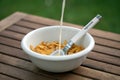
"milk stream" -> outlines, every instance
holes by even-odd
[[[62,4],[62,8],[60,21],[60,27],[59,40],[59,54],[60,52],[62,40],[62,32],[63,20],[64,14],[65,4],[66,0],[63,0]]]

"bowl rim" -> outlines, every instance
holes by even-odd
[[[89,52],[93,49],[95,42],[92,36],[88,33],[86,35],[90,38],[90,42],[92,42],[88,45],[91,47],[87,47],[83,50],[78,53],[73,54],[69,55],[61,56],[53,56],[47,55],[39,54],[33,51],[28,47],[27,46],[26,44],[25,46],[25,42],[28,36],[29,36],[35,32],[39,30],[45,29],[48,28],[55,28],[59,26],[46,26],[44,27],[33,30],[25,35],[22,40],[21,43],[21,47],[24,51],[24,52],[30,56],[40,59],[44,60],[55,61],[61,61],[75,59],[83,56],[88,54],[88,52]],[[69,26],[62,26],[64,27],[74,29],[80,30],[81,29]]]

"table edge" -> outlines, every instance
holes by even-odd
[[[27,14],[20,12],[16,12],[11,15],[7,17],[0,21],[0,32],[10,26],[18,21],[27,15]]]

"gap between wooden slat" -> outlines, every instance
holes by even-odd
[[[0,79],[3,80],[21,80],[17,78],[12,76],[1,73],[0,74]]]

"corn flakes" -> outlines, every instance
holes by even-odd
[[[30,47],[30,49],[35,52],[42,54],[49,55],[54,51],[59,49],[59,42],[57,41],[47,42],[41,41],[43,42],[39,42],[41,43],[39,44],[35,47],[34,48],[31,44]],[[67,53],[68,55],[76,53],[84,49],[82,46],[79,46],[75,44],[74,43],[70,49],[69,49]],[[60,45],[61,49],[63,49],[67,43],[66,39],[61,45],[61,47]]]

